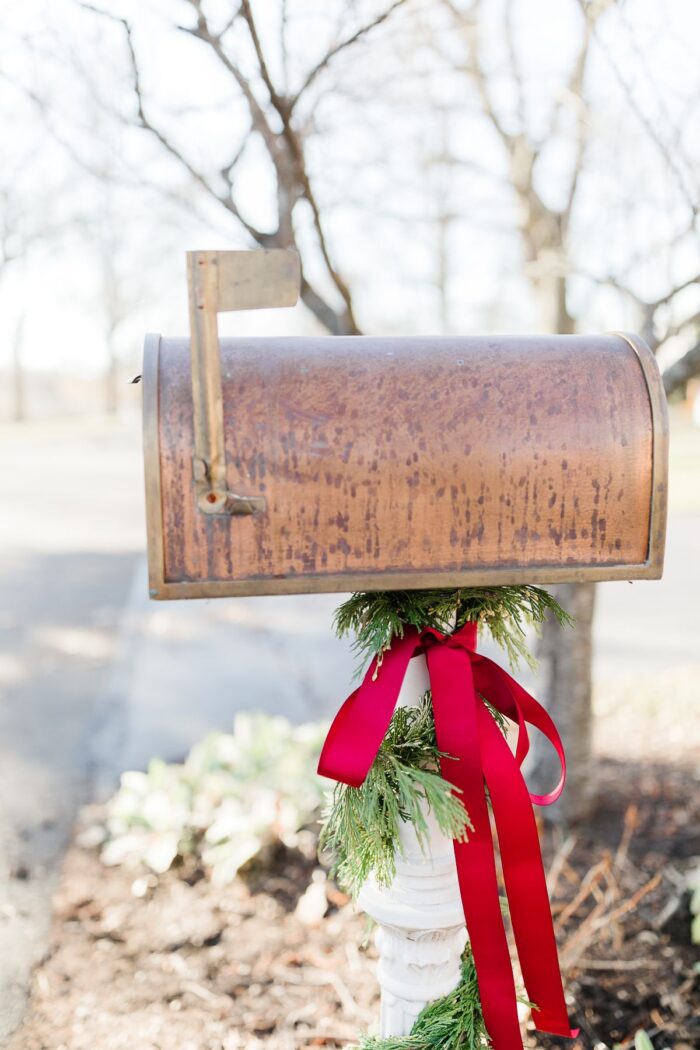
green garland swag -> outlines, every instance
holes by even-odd
[[[476,971],[471,950],[467,944],[462,961],[462,974],[460,982],[454,990],[443,998],[426,1006],[417,1018],[409,1036],[383,1038],[370,1035],[362,1039],[359,1050],[485,1050],[491,1045],[484,1021],[477,981]]]
[[[371,873],[380,885],[389,886],[395,874],[395,859],[400,850],[400,820],[413,822],[421,848],[427,845],[426,807],[432,812],[443,834],[465,842],[472,823],[458,796],[438,772],[441,755],[437,747],[430,691],[426,693],[417,707],[398,708],[365,782],[358,788],[337,784],[325,810],[320,847],[334,856],[334,874],[354,897]],[[337,634],[355,633],[354,647],[364,664],[377,653],[380,659],[395,637],[402,637],[406,624],[419,629],[431,627],[447,634],[474,620],[504,649],[513,668],[522,660],[532,667],[535,663],[525,644],[527,627],[537,628],[551,615],[563,626],[574,622],[549,593],[532,585],[447,590],[356,593],[335,612]],[[468,945],[463,960],[462,979],[454,992],[423,1009],[408,1037],[392,1038],[365,1037],[359,1050],[483,1050],[491,1045],[484,1024],[473,959]],[[505,720],[490,705],[488,709],[503,730]]]
[[[365,782],[358,788],[337,784],[324,813],[320,846],[334,857],[334,875],[354,897],[371,873],[380,885],[388,886],[394,878],[401,820],[413,822],[420,845],[426,844],[425,807],[432,812],[442,833],[464,842],[471,826],[467,812],[455,792],[439,775],[440,752],[437,747],[431,701],[429,691],[417,708],[398,708]],[[385,652],[394,637],[402,636],[405,624],[450,632],[468,621],[478,621],[506,651],[513,666],[521,659],[533,663],[525,644],[527,626],[538,627],[550,613],[562,624],[572,623],[568,615],[548,592],[530,585],[450,590],[355,593],[336,611],[335,624],[338,635],[355,632],[355,649],[365,658]],[[500,727],[505,730],[504,717],[488,707]]]
[[[414,591],[361,592],[354,594],[337,609],[334,620],[336,632],[341,637],[351,633],[355,635],[354,649],[366,660],[385,651],[395,636],[402,637],[406,624],[421,629],[430,627],[449,634],[471,620],[488,630],[496,644],[504,649],[512,666],[517,667],[521,659],[533,668],[535,662],[525,643],[527,627],[539,627],[550,614],[563,626],[572,624],[571,618],[547,591],[531,585],[513,585],[509,586]]]
[[[444,835],[464,842],[471,825],[463,804],[437,770],[441,754],[437,748],[431,699],[428,691],[416,707],[397,708],[378,753],[363,785],[359,789],[337,783],[324,814],[320,846],[335,857],[334,876],[355,897],[371,872],[380,885],[390,886],[396,872],[395,859],[398,848],[400,821],[413,823],[420,847],[425,850],[428,829],[425,817],[425,806],[431,811]]]

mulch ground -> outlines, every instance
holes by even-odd
[[[57,898],[50,950],[36,973],[26,1021],[6,1045],[7,1050],[293,1050],[306,1047],[347,1048],[374,1022],[378,1006],[373,948],[361,948],[366,923],[330,881],[314,880],[315,859],[279,847],[230,887],[214,888],[198,870],[182,869],[157,878],[102,866],[95,849],[74,845],[67,857]],[[550,830],[543,836],[563,965],[580,1037],[573,1043],[525,1032],[526,1047],[548,1049],[565,1046],[578,1050],[630,1045],[637,1030],[646,1029],[656,1050],[694,1050],[700,1046],[700,979],[697,950],[691,946],[687,874],[700,864],[700,784],[690,769],[603,762],[598,771],[600,794],[593,819],[569,838]]]
[[[577,1044],[584,1050],[631,1046],[638,1029],[645,1029],[657,1050],[697,1050],[700,1046],[700,950],[691,944],[689,874],[700,869],[700,780],[696,770],[660,765],[638,765],[604,761],[600,766],[598,802],[590,820],[566,842],[550,833],[545,837],[545,854],[548,859],[553,908],[572,1019],[582,1029]],[[540,1036],[529,1045],[544,1048],[572,1047],[571,1041]]]

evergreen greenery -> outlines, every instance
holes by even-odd
[[[466,947],[462,963],[462,978],[457,987],[445,997],[425,1007],[416,1020],[410,1035],[399,1037],[364,1037],[358,1050],[487,1050],[491,1045],[484,1022],[474,962],[470,947]]]
[[[356,895],[371,872],[379,884],[389,886],[395,874],[395,859],[399,843],[400,821],[412,822],[419,843],[423,849],[427,844],[426,808],[431,811],[444,834],[463,842],[471,826],[463,804],[439,772],[440,753],[436,742],[432,706],[428,692],[417,707],[399,707],[394,713],[387,733],[364,783],[358,789],[340,783],[336,786],[325,813],[320,845],[334,856],[336,878],[352,895]]]
[[[526,627],[539,627],[550,613],[563,625],[571,625],[571,618],[547,591],[531,585],[501,586],[444,590],[361,592],[353,594],[335,613],[335,628],[340,637],[351,632],[355,635],[354,647],[364,661],[389,649],[393,637],[402,637],[407,624],[419,629],[431,627],[449,634],[471,620],[488,630],[496,643],[504,649],[512,666],[516,667],[522,659],[532,667],[533,661],[525,643]]]
[[[390,885],[396,870],[400,821],[412,822],[421,848],[427,847],[426,809],[432,811],[442,832],[463,842],[472,826],[462,802],[438,773],[441,755],[437,746],[430,691],[416,707],[397,708],[367,778],[359,788],[337,785],[326,810],[320,845],[335,854],[337,879],[355,896],[371,872],[381,885]],[[547,591],[531,585],[444,590],[355,593],[336,611],[335,624],[337,634],[355,633],[355,648],[365,661],[377,654],[379,663],[395,637],[402,637],[407,624],[419,629],[430,627],[449,634],[471,621],[488,630],[496,643],[504,649],[513,667],[523,660],[534,665],[525,643],[527,627],[539,627],[550,614],[562,625],[571,625],[571,618]],[[408,1036],[382,1038],[366,1036],[357,1050],[487,1050],[492,1046],[485,1027],[473,957],[468,945],[463,956],[461,981],[451,994],[424,1007]],[[482,697],[499,727],[505,731],[505,719]]]
[[[401,820],[413,823],[420,847],[427,845],[426,808],[433,813],[442,832],[464,841],[471,826],[462,802],[440,775],[431,698],[428,691],[418,707],[397,708],[367,778],[359,788],[337,785],[326,807],[320,847],[334,855],[336,878],[354,897],[371,872],[380,885],[389,886],[395,874],[395,857],[400,850],[399,831]],[[365,657],[385,652],[394,637],[401,637],[407,624],[420,629],[429,626],[448,633],[473,620],[488,629],[495,641],[505,649],[513,664],[522,658],[533,663],[525,644],[525,628],[541,624],[550,613],[564,625],[572,621],[549,593],[531,585],[449,590],[356,593],[336,611],[335,624],[338,634],[356,633],[355,649]],[[506,719],[485,700],[498,726],[506,732]]]
[[[412,822],[421,848],[427,847],[426,811],[432,812],[444,834],[464,842],[472,826],[463,803],[439,773],[440,759],[429,690],[417,707],[397,708],[371,769],[360,788],[338,783],[325,813],[320,845],[335,855],[337,880],[355,895],[371,872],[381,885],[389,885],[396,874],[400,821]],[[472,621],[489,631],[495,643],[505,650],[513,668],[524,658],[531,667],[534,663],[525,643],[527,627],[539,627],[550,614],[563,626],[572,624],[570,615],[542,588],[527,585],[499,587],[465,587],[453,590],[363,592],[352,595],[336,612],[335,623],[337,634],[355,633],[355,649],[365,660],[378,654],[378,664],[395,637],[403,637],[405,627],[433,628],[448,634]],[[364,1036],[358,1050],[487,1050],[492,1046],[486,1029],[471,948],[467,944],[462,963],[462,979],[456,989],[421,1012],[409,1035],[388,1037]],[[495,721],[505,733],[505,718],[482,697]]]

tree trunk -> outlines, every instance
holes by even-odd
[[[569,583],[550,588],[559,602],[576,620],[574,629],[561,628],[554,617],[550,617],[545,624],[538,650],[543,676],[543,702],[556,723],[566,750],[568,776],[566,789],[558,805],[541,811],[551,820],[569,823],[586,817],[590,811],[592,799],[592,629],[596,589],[593,583],[579,584]],[[538,733],[534,745],[534,771],[529,779],[538,794],[551,790],[558,780],[558,759],[553,749]]]

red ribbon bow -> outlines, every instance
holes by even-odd
[[[420,632],[409,626],[384,654],[381,664],[375,656],[360,687],[343,703],[326,737],[318,768],[319,774],[358,788],[364,781],[389,726],[410,658],[423,651],[427,657],[438,748],[451,757],[441,759],[441,775],[457,788],[474,827],[467,842],[454,842],[461,898],[477,972],[485,1022],[494,1050],[522,1048],[513,975],[500,905],[493,841],[484,786],[486,782],[494,816],[513,931],[528,998],[538,1006],[533,1015],[538,1030],[569,1037],[579,1034],[569,1026],[535,818],[530,802],[545,806],[555,801],[563,789],[566,771],[564,751],[554,723],[543,707],[497,664],[476,652],[477,624],[469,622],[450,636],[429,628]],[[543,732],[556,750],[563,770],[558,786],[546,796],[530,795],[520,769],[529,748],[528,723]],[[484,699],[519,727],[515,757],[485,704]]]

